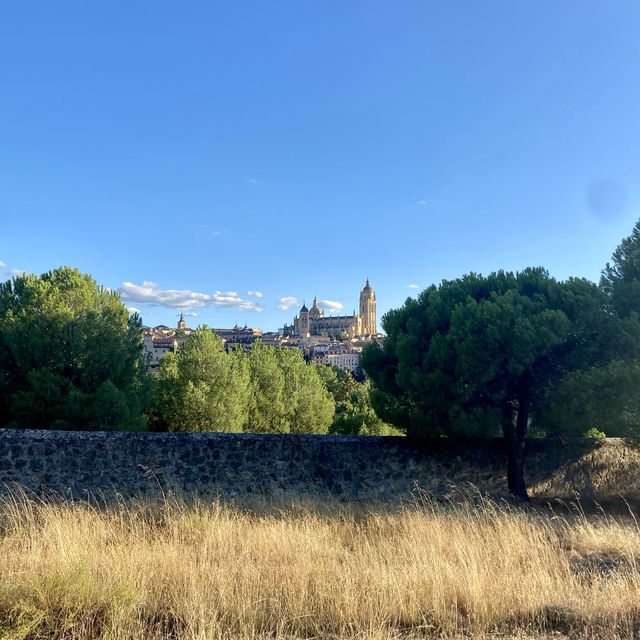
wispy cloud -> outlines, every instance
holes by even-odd
[[[5,262],[1,260],[0,261],[0,268],[3,268],[7,266]]]
[[[246,182],[252,186],[255,187],[259,186],[260,182],[254,177],[248,176],[246,177],[245,178],[245,182]]]
[[[140,314],[141,313],[140,309],[137,308],[132,306],[126,306],[127,309],[131,314],[136,313]]]
[[[425,206],[429,203],[425,200],[419,200],[415,203],[421,206]]]
[[[405,287],[412,289],[418,289],[421,287],[417,284],[409,284]]]
[[[223,229],[217,228],[207,224],[201,224],[196,226],[198,230],[205,235],[217,237],[228,233],[228,229]]]
[[[263,293],[260,291],[247,291],[247,295],[252,297],[261,298],[263,297]]]
[[[317,302],[319,307],[325,310],[333,311],[337,311],[341,310],[345,307],[341,302],[332,300],[321,300]]]
[[[190,290],[162,289],[157,283],[146,281],[139,285],[129,282],[123,282],[118,290],[124,302],[156,305],[168,308],[178,308],[183,309],[202,308],[212,306],[222,308],[233,308],[242,310],[259,312],[263,310],[256,302],[243,299],[234,291],[217,291],[213,293],[206,293]]]
[[[299,304],[298,298],[293,296],[286,296],[280,298],[277,305],[278,309],[283,310],[287,310]]]

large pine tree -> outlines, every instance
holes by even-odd
[[[145,366],[142,360],[142,343],[141,320],[136,314],[130,315],[116,293],[101,287],[89,276],[67,266],[41,275],[22,275],[0,284],[0,426],[73,429],[139,429],[145,426],[143,414],[147,387]]]

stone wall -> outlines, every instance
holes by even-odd
[[[0,429],[0,491],[19,485],[40,495],[51,492],[78,497],[116,492],[124,497],[159,495],[173,490],[208,497],[218,495],[232,499],[258,494],[276,495],[282,493],[325,495],[348,500],[390,500],[409,499],[415,486],[445,496],[470,483],[495,496],[506,495],[505,456],[502,440],[433,440],[416,443],[402,437],[367,437],[228,434],[72,432]],[[539,440],[528,443],[527,481],[536,497],[604,499],[620,495],[636,500],[640,495],[640,453],[634,445],[618,439],[599,440]]]

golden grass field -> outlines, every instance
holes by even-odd
[[[18,495],[0,504],[0,635],[1,639],[72,638],[76,639],[341,638],[495,637],[634,637],[640,630],[640,531],[631,515],[613,518],[600,513],[589,517],[566,508],[561,514],[543,508],[524,510],[475,497],[442,504],[418,494],[404,506],[379,508],[312,501],[290,505],[254,504],[252,509],[214,503],[187,504],[173,499],[154,505],[125,503],[109,507],[67,502],[45,503]]]

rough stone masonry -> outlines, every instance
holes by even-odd
[[[237,498],[258,494],[273,496],[283,494],[328,496],[342,500],[409,500],[416,487],[443,497],[471,484],[492,495],[503,496],[506,492],[506,458],[502,441],[436,439],[419,442],[400,437],[369,437],[203,433],[68,432],[43,430],[0,429],[0,492],[20,486],[39,495],[58,494],[78,498],[116,493],[124,497],[143,497],[178,492],[205,497]],[[621,495],[633,500],[640,497],[640,452],[634,444],[620,439],[580,440],[533,440],[528,443],[526,477],[533,496],[566,499],[581,498],[601,500]]]

